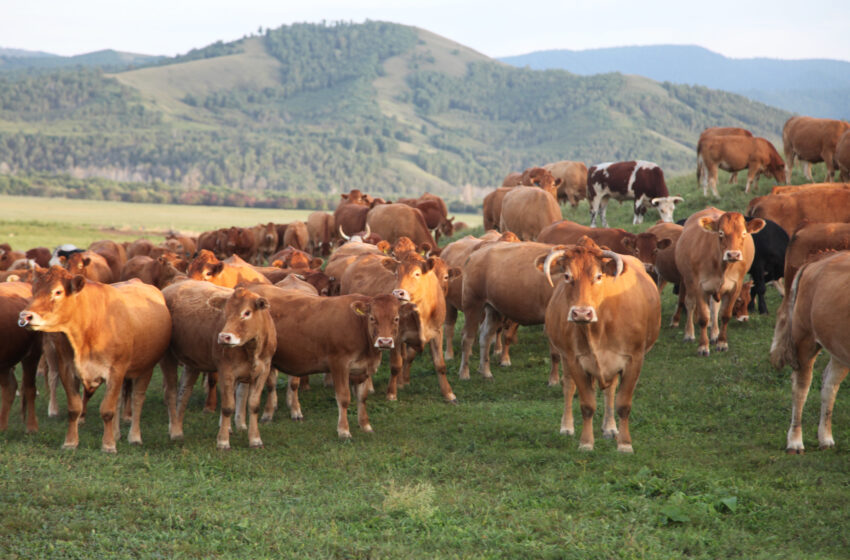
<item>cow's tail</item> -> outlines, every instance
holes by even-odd
[[[800,279],[808,264],[800,268],[794,278],[790,288],[778,310],[775,329],[770,351],[770,361],[773,368],[780,369],[786,365],[790,365],[795,370],[799,368],[799,363],[792,335],[792,319],[798,293]]]

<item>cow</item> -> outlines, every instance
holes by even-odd
[[[850,369],[850,347],[847,343],[846,318],[850,312],[850,297],[846,289],[847,279],[850,275],[850,253],[842,251],[825,255],[820,259],[805,265],[794,278],[778,312],[770,353],[771,364],[778,370],[788,363],[792,368],[792,402],[791,423],[788,431],[786,448],[789,453],[799,454],[804,452],[802,436],[802,413],[811,382],[815,360],[821,349],[825,349],[832,356],[823,373],[821,393],[821,407],[818,437],[820,449],[835,447],[831,424],[834,401],[840,385]]]
[[[510,172],[503,180],[501,187],[513,187],[522,185],[522,180],[523,174],[519,172]]]
[[[333,248],[333,242],[336,235],[336,231],[334,227],[334,222],[333,215],[326,212],[317,211],[311,213],[308,217],[306,223],[309,236],[309,244],[310,252],[314,255],[326,258],[330,255]]]
[[[786,163],[786,183],[790,184],[792,171],[796,160],[811,164],[823,161],[827,169],[826,182],[833,182],[836,167],[834,158],[837,145],[841,137],[850,127],[850,123],[844,121],[829,119],[821,119],[804,116],[795,116],[786,121],[783,130],[783,140]],[[805,165],[804,172],[809,181],[813,181],[810,165]]]
[[[65,262],[66,268],[73,274],[78,274],[83,276],[88,279],[104,283],[111,283],[115,280],[111,268],[105,258],[99,254],[91,251],[86,251],[82,252],[76,252],[70,255]],[[120,279],[120,270],[118,276]]]
[[[754,300],[758,299],[758,310],[760,314],[768,314],[768,308],[765,300],[766,286],[767,282],[775,282],[784,276],[785,259],[790,237],[778,224],[768,219],[763,219],[765,225],[762,229],[752,235],[754,246],[754,258],[751,266],[748,271],[753,281],[751,292],[746,308],[751,311],[755,308]],[[752,221],[753,217],[744,217],[747,222]],[[733,311],[734,315],[740,319],[739,315]]]
[[[111,277],[115,282],[120,277],[122,269],[127,260],[126,251],[122,245],[110,240],[103,240],[94,242],[89,246],[88,250],[101,256],[106,262],[111,272]]]
[[[347,295],[330,298],[322,298],[272,286],[252,285],[247,289],[269,300],[278,340],[277,349],[272,361],[273,366],[296,379],[291,380],[287,394],[291,417],[297,421],[303,418],[297,393],[298,378],[315,373],[331,372],[338,408],[337,434],[344,439],[351,438],[347,416],[350,394],[349,383],[355,383],[359,426],[365,433],[373,432],[365,406],[368,391],[365,383],[379,367],[383,350],[392,350],[399,335],[400,313],[410,306],[389,294],[372,297],[360,295]]]
[[[255,264],[260,265],[267,262],[272,262],[268,259],[276,252],[279,242],[277,230],[274,223],[270,222],[265,224],[259,224],[253,227],[252,230],[256,246],[255,253]]]
[[[196,247],[198,252],[205,250],[209,251],[217,256],[217,257],[224,258],[222,247],[226,230],[222,229],[203,232],[199,235]],[[138,253],[141,254],[149,255],[149,253]],[[130,250],[128,250],[128,257],[130,254]]]
[[[82,404],[69,372],[74,371],[81,381],[87,395],[91,395],[101,384],[106,383],[106,393],[99,409],[104,425],[102,451],[116,453],[116,438],[120,437],[117,406],[124,380],[132,380],[132,423],[128,438],[131,444],[141,444],[140,417],[146,389],[151,379],[153,368],[165,353],[171,337],[171,318],[161,291],[137,280],[111,285],[86,280],[83,276],[71,274],[60,267],[54,266],[45,271],[38,271],[33,283],[33,300],[19,315],[19,326],[43,332],[65,334],[68,344],[61,357],[60,377],[68,399],[69,421],[63,448],[74,449],[79,445],[78,425]]]
[[[45,268],[49,266],[49,261],[52,255],[50,250],[44,247],[37,247],[29,249],[25,253],[25,259],[33,261],[40,267]]]
[[[700,153],[703,141],[707,138],[717,136],[734,136],[753,137],[753,133],[748,130],[737,127],[710,127],[703,130],[698,140],[696,150],[698,155]],[[697,183],[701,183],[702,174],[704,170],[701,165],[699,157],[697,159]],[[732,171],[730,177],[729,184],[737,183],[737,171]]]
[[[556,246],[546,255],[537,259],[548,282],[554,289],[546,308],[544,329],[551,345],[560,355],[564,370],[564,409],[560,432],[571,436],[574,432],[572,405],[574,393],[578,387],[583,422],[579,450],[593,450],[594,440],[592,423],[596,405],[594,382],[605,392],[605,414],[603,420],[603,436],[617,438],[618,452],[633,453],[629,422],[632,400],[645,355],[653,346],[660,332],[661,314],[660,298],[655,285],[638,259],[601,249],[591,239],[583,238],[578,245]],[[552,282],[551,271],[554,264],[562,276],[556,288]],[[619,430],[613,418],[614,408],[619,419]]]
[[[552,292],[543,274],[532,265],[539,256],[548,254],[552,245],[536,242],[494,242],[482,245],[471,253],[463,269],[463,283],[462,308],[465,320],[462,336],[461,358],[459,368],[459,379],[469,379],[469,361],[476,333],[479,333],[479,372],[486,380],[493,377],[490,367],[490,346],[504,320],[514,321],[520,325],[535,325],[544,323],[546,307]],[[553,386],[559,382],[558,365],[560,359],[557,352],[550,351],[551,364],[548,383]]]
[[[500,220],[503,200],[506,194],[511,191],[514,187],[501,187],[487,194],[483,200],[483,226],[485,230],[496,229],[498,230],[500,226]]]
[[[26,432],[33,433],[39,429],[35,411],[36,387],[36,374],[41,354],[42,342],[40,333],[19,328],[16,323],[22,310],[31,302],[32,288],[30,284],[21,282],[5,282],[0,284],[0,335],[4,343],[0,346],[0,432],[7,429],[10,412],[18,386],[15,376],[15,367],[19,362],[22,366],[22,401],[21,410]]]
[[[588,170],[587,183],[587,197],[590,203],[591,227],[595,227],[597,219],[601,214],[602,227],[608,227],[606,215],[607,207],[610,198],[620,201],[634,200],[634,213],[633,224],[640,224],[649,206],[655,207],[663,221],[672,222],[675,205],[683,201],[682,197],[669,195],[662,169],[652,162],[639,161],[611,162],[594,165]]]
[[[785,163],[776,149],[768,140],[758,137],[734,136],[712,136],[700,141],[698,155],[698,169],[703,168],[702,178],[703,196],[708,196],[709,186],[715,198],[719,198],[717,187],[718,168],[733,173],[744,169],[748,170],[745,192],[749,192],[752,184],[754,192],[758,190],[759,177],[763,174],[772,176],[779,184],[785,180]]]
[[[343,245],[332,254],[325,269],[325,273],[331,280],[330,296],[339,294],[340,282],[347,268],[360,256],[364,254],[385,255],[390,249],[389,243],[382,241],[379,245],[375,245],[361,241],[355,241],[353,240]]]
[[[304,222],[296,220],[290,223],[284,235],[283,242],[284,247],[291,247],[298,250],[307,252],[309,245],[310,237],[307,226]]]
[[[850,250],[850,223],[810,223],[795,231],[787,245],[784,261],[783,271],[786,287],[790,285],[801,267],[820,253],[835,251],[845,251]]]
[[[790,191],[784,194],[772,194],[754,198],[750,200],[746,215],[774,221],[790,236],[805,223],[830,222],[850,222],[850,189],[842,186],[829,186],[816,184],[801,190]]]
[[[194,238],[173,231],[169,231],[166,236],[165,241],[160,246],[167,248],[185,260],[190,260],[193,255],[197,252],[197,244]]]
[[[161,256],[155,259],[147,256],[140,255],[129,259],[123,268],[120,277],[121,282],[136,278],[140,279],[143,283],[151,285],[161,289],[168,285],[177,278],[184,276],[172,263],[166,256]]]
[[[834,158],[835,164],[839,171],[839,177],[841,181],[850,182],[850,130],[844,132],[840,138],[836,147]]]
[[[249,446],[255,448],[263,446],[258,426],[261,391],[265,386],[271,370],[271,361],[277,347],[276,331],[267,300],[241,286],[233,289],[216,286],[206,282],[189,280],[164,288],[163,294],[172,318],[172,334],[168,352],[161,362],[165,383],[172,439],[182,439],[184,414],[194,385],[200,373],[218,372],[218,384],[221,395],[221,417],[216,445],[218,449],[229,449],[231,418],[235,409],[235,391],[237,383],[248,383],[248,430]],[[186,365],[178,397],[177,376],[178,362]]]
[[[340,282],[340,293],[358,293],[368,295],[395,293],[415,304],[414,312],[404,315],[407,319],[399,336],[407,348],[396,347],[391,354],[390,369],[391,376],[387,391],[387,399],[396,400],[400,373],[402,382],[409,380],[409,369],[415,354],[406,351],[410,349],[420,352],[428,345],[442,395],[447,402],[456,403],[457,399],[447,379],[445,362],[442,355],[442,328],[446,315],[445,293],[451,277],[460,272],[451,268],[439,257],[425,258],[411,250],[396,254],[396,258],[376,255],[362,255],[348,266]]]
[[[668,247],[670,242],[658,240],[652,233],[633,234],[619,228],[593,228],[567,220],[563,220],[552,224],[543,230],[538,237],[538,242],[552,244],[575,244],[585,235],[598,244],[621,254],[636,256],[645,263],[648,271],[653,269],[657,251]]]
[[[557,186],[557,199],[560,204],[564,204],[569,203],[574,209],[581,200],[586,198],[587,176],[587,167],[583,162],[564,160],[543,165],[543,169],[549,171],[555,180],[560,182]]]
[[[421,212],[417,209],[403,204],[386,204],[376,206],[369,211],[366,221],[366,225],[369,229],[391,244],[396,242],[400,237],[407,237],[413,241],[417,247],[427,247],[431,251],[439,252],[436,241],[434,240]]]
[[[418,209],[422,214],[427,226],[433,233],[435,240],[439,241],[440,235],[448,237],[453,234],[453,223],[454,217],[448,218],[448,210],[446,205],[442,198],[426,191],[423,195],[415,199],[399,199],[397,203],[404,204]]]
[[[551,224],[562,219],[561,210],[555,197],[542,189],[519,187],[504,195],[499,227],[500,231],[511,231],[524,241],[534,241],[542,230]]]
[[[217,285],[233,288],[240,283],[253,283],[272,284],[265,276],[236,255],[226,262],[219,261],[210,251],[201,250],[194,260],[188,265],[187,276],[193,280],[205,280]]]
[[[681,277],[675,263],[675,246],[682,232],[682,225],[672,223],[660,222],[647,229],[645,233],[651,233],[658,239],[668,239],[672,242],[666,248],[659,250],[656,256],[655,267],[657,275],[657,281],[659,292],[662,291],[667,282],[677,285],[681,284]],[[673,326],[678,326],[678,319],[677,317],[675,325],[671,324]],[[605,243],[596,242],[601,245],[605,245]]]
[[[754,245],[751,235],[764,228],[764,221],[760,219],[745,221],[744,216],[736,212],[724,212],[716,208],[710,207],[691,215],[686,221],[681,235],[676,245],[675,260],[686,291],[685,302],[687,313],[684,341],[694,340],[694,311],[698,314],[700,336],[697,353],[702,356],[709,356],[709,338],[707,332],[710,316],[710,308],[719,303],[719,309],[712,309],[712,339],[716,340],[716,351],[728,351],[727,327],[735,301],[741,291],[745,275],[750,268],[754,255]]]
[[[341,199],[333,215],[333,221],[336,228],[348,235],[365,230],[366,215],[373,206],[377,204],[376,200],[363,193],[357,189],[353,189],[347,194],[341,194]]]
[[[222,255],[227,256],[237,255],[246,262],[253,262],[256,245],[254,234],[251,228],[234,227],[224,230],[222,235],[218,239],[220,245],[219,249]]]

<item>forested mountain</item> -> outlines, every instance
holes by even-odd
[[[52,69],[72,67],[94,67],[113,70],[121,70],[134,66],[139,66],[152,63],[164,57],[122,52],[111,50],[103,50],[85,54],[65,57],[42,52],[0,48],[0,72],[40,69]]]
[[[656,45],[577,50],[548,50],[501,58],[503,62],[516,66],[540,70],[559,69],[582,75],[618,72],[643,76],[657,81],[681,84],[694,84],[741,94],[755,100],[798,113],[826,118],[850,119],[850,61],[824,59],[788,60],[764,58],[732,59],[698,46],[674,45]]]
[[[473,204],[480,202],[483,187],[497,185],[508,172],[559,159],[580,159],[589,163],[638,157],[659,162],[669,174],[693,169],[694,145],[701,129],[714,125],[743,126],[776,141],[789,114],[731,93],[678,85],[614,73],[583,78],[560,70],[541,71],[511,67],[424,30],[390,23],[368,22],[361,24],[295,24],[230,43],[217,43],[176,57],[149,61],[145,67],[108,73],[98,68],[34,69],[0,73],[0,192],[28,192],[74,196],[199,203],[322,207],[352,187],[389,197],[432,191]]]

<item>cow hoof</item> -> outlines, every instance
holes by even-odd
[[[55,418],[59,417],[60,414],[58,410],[54,410],[56,411],[48,411],[48,418]]]
[[[362,431],[366,433],[370,433],[370,434],[374,433],[374,431],[371,425],[369,424],[366,425],[361,427]]]
[[[448,404],[455,405],[459,404],[458,403],[458,399],[453,395],[451,395],[450,398],[447,399]]]
[[[182,441],[184,440],[184,436],[183,432],[178,434],[171,434],[170,436],[170,440],[176,442]]]
[[[594,446],[593,443],[580,443],[578,447],[579,451],[583,451],[588,452],[593,451]]]
[[[137,446],[141,446],[142,444],[142,440],[140,439],[134,440],[130,440],[128,437],[128,443],[131,445]]]
[[[715,350],[718,352],[723,352],[728,351],[729,345],[728,347],[728,343],[724,342],[723,342],[716,344]]]
[[[560,381],[551,381],[551,380],[547,382],[547,386],[550,387],[560,387],[561,385]]]
[[[708,347],[700,347],[697,352],[699,356],[709,356],[710,354]]]
[[[800,455],[804,454],[804,448],[787,448],[785,453],[792,455]]]
[[[338,433],[339,438],[343,440],[351,440],[352,438],[350,431],[346,430],[339,430]]]
[[[824,450],[834,448],[835,444],[834,440],[830,439],[820,443],[819,448],[820,450]]]
[[[459,379],[464,380],[469,380],[470,378],[469,370],[468,369],[464,369],[460,371],[459,372]]]
[[[61,446],[63,450],[76,450],[78,446],[78,443],[65,443]]]
[[[241,423],[243,424],[236,424],[236,429],[242,431],[247,431],[248,428],[246,423]]]
[[[397,401],[397,395],[395,394],[387,394],[387,400],[390,401]]]
[[[500,362],[500,367],[509,367],[512,365],[510,360],[509,359]]]
[[[618,430],[614,429],[615,430],[611,430],[603,431],[603,438],[608,439],[613,439],[617,437],[618,435]]]
[[[669,327],[674,328],[678,328],[679,326],[679,322],[677,321],[672,321],[669,323]]]
[[[749,317],[747,314],[746,316],[742,316],[737,318],[737,321],[741,323],[747,322],[749,321]]]
[[[569,436],[573,436],[575,432],[574,428],[561,428],[560,430],[560,434],[563,435]]]
[[[690,342],[695,340],[695,336],[693,335],[684,335],[683,340],[685,342]]]
[[[257,439],[249,442],[249,448],[256,449],[260,449],[264,447],[263,443],[261,439]]]
[[[117,450],[116,446],[112,445],[114,446],[102,446],[102,452],[112,454],[117,454]]]
[[[485,381],[490,381],[494,380],[494,376],[491,374],[487,374],[489,375],[482,374],[482,379],[487,380]]]
[[[260,419],[259,421],[262,423],[269,423],[272,421],[273,417],[272,415],[263,415]]]
[[[204,407],[202,411],[203,413],[212,414],[216,413],[216,409],[212,408],[208,408]]]
[[[294,414],[290,416],[293,421],[300,422],[304,420],[304,418],[303,414],[299,413],[298,414]]]
[[[633,448],[631,444],[618,444],[617,448],[618,452],[625,453],[634,453]]]
[[[225,442],[219,441],[216,445],[217,449],[222,450],[228,451],[231,449],[230,444],[229,442]]]

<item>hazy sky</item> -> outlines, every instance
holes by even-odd
[[[418,26],[473,48],[488,56],[496,57],[547,49],[583,49],[625,45],[696,44],[730,57],[827,58],[850,60],[850,1],[846,0],[733,0],[713,0],[706,2],[647,0],[522,0],[502,3],[491,0],[152,0],[137,2],[121,0],[0,0],[0,47],[38,50],[66,56],[109,48],[145,54],[175,55],[219,40],[230,41],[263,28],[298,22],[382,20]]]

